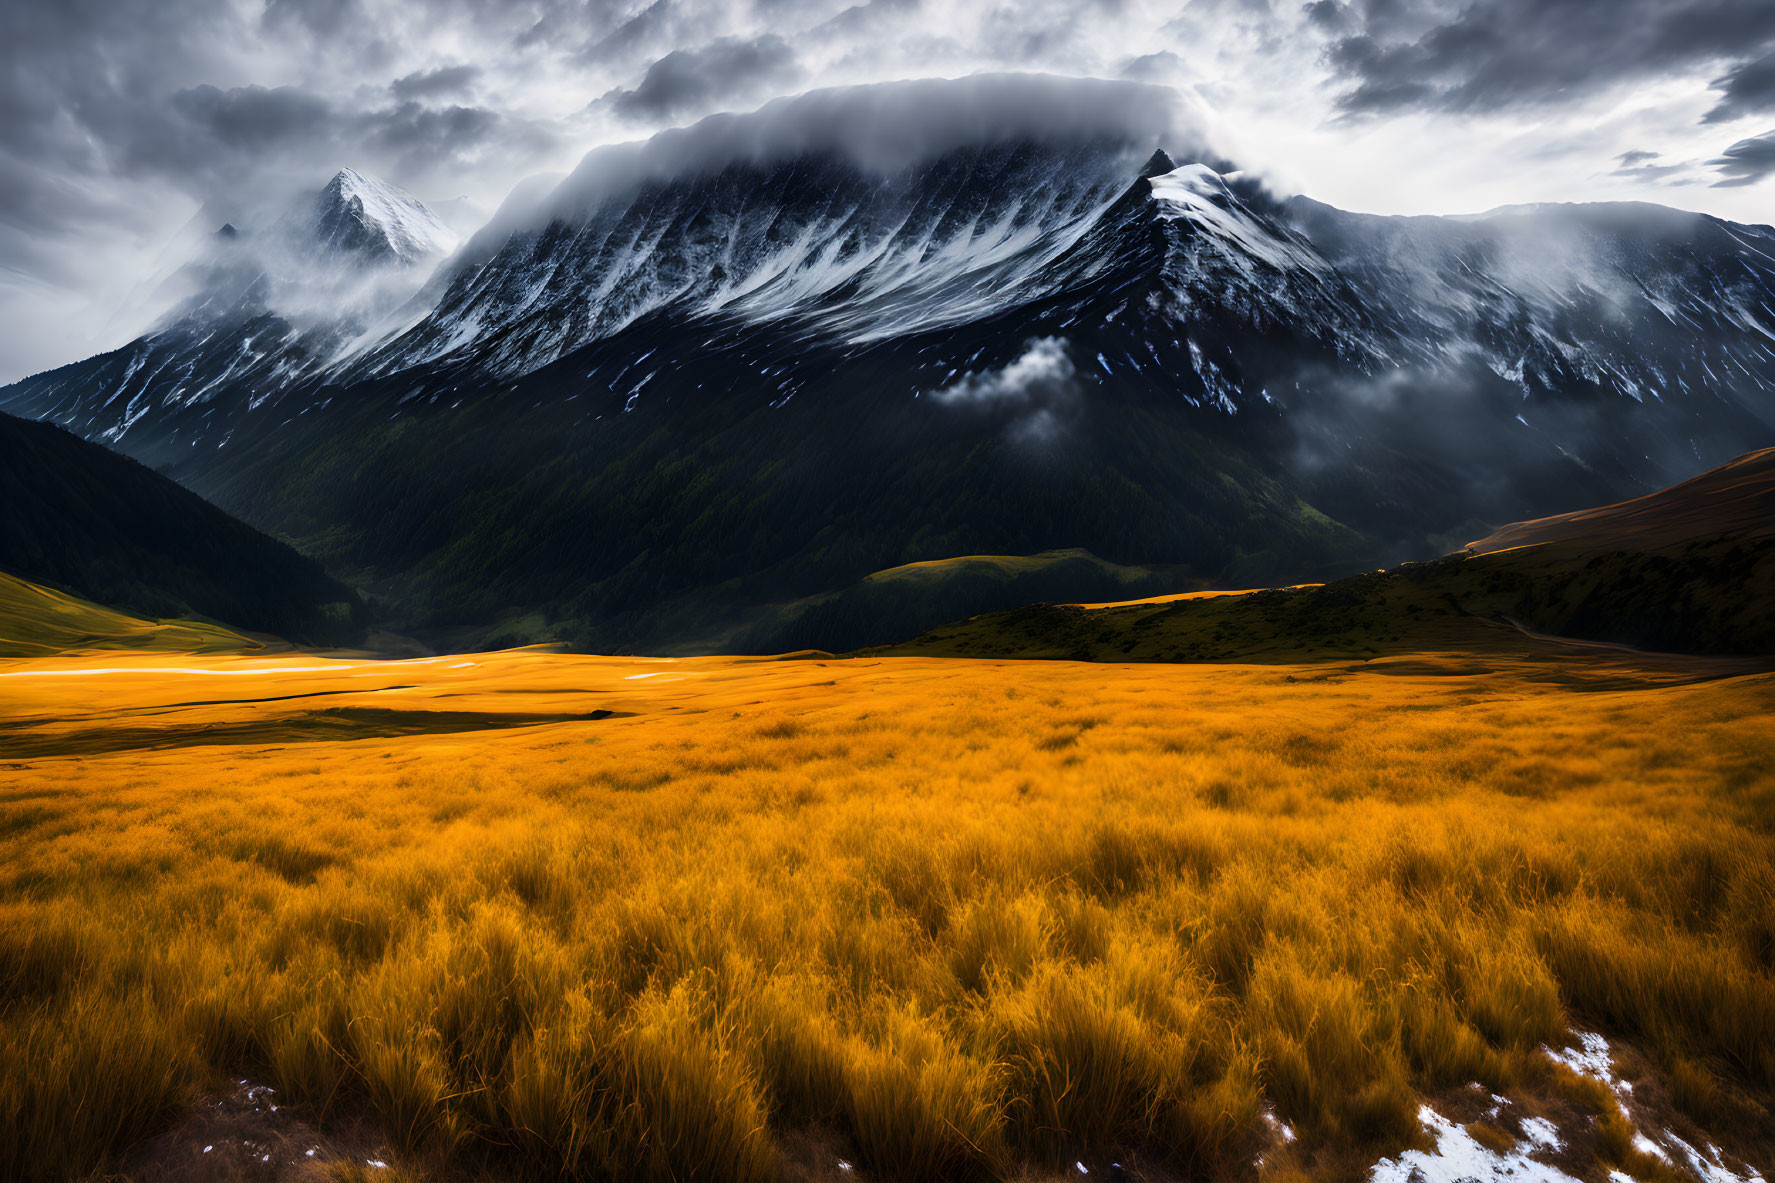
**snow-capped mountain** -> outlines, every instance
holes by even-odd
[[[763,167],[746,160],[679,182],[642,184],[604,199],[571,224],[556,220],[512,234],[486,263],[460,268],[424,322],[375,351],[364,372],[379,373],[472,357],[501,378],[529,372],[591,342],[610,337],[650,313],[668,311],[688,319],[729,315],[754,323],[793,319],[834,340],[878,340],[981,319],[1013,302],[1039,296],[1040,270],[1074,243],[1127,183],[1124,145],[1069,145],[1047,152],[1024,145],[959,150],[884,177],[833,151]]]
[[[174,439],[188,449],[200,439],[218,447],[232,435],[233,415],[250,414],[276,393],[318,379],[347,344],[418,289],[432,268],[453,250],[460,239],[410,193],[346,168],[321,189],[253,222],[223,224],[171,282],[189,291],[155,329],[118,350],[26,380],[13,388],[20,396],[3,400],[19,414],[51,420],[99,441],[118,446],[134,431],[151,437],[146,447],[162,459]]]
[[[1187,405],[1231,414],[1260,405],[1338,420],[1393,399],[1399,388],[1518,393],[1523,423],[1536,423],[1536,401],[1594,396],[1602,419],[1632,418],[1631,402],[1728,404],[1732,431],[1767,420],[1775,323],[1775,237],[1767,230],[1647,206],[1534,207],[1473,218],[1379,218],[1348,214],[1301,198],[1284,204],[1197,150],[1153,154],[1124,126],[967,143],[882,166],[843,141],[727,154],[699,163],[679,150],[669,170],[602,149],[528,214],[484,231],[395,316],[387,315],[456,243],[456,235],[406,192],[348,169],[264,233],[238,232],[219,242],[198,295],[159,331],[112,355],[18,384],[0,402],[114,442],[134,434],[147,454],[221,443],[263,405],[284,418],[307,410],[314,389],[412,374],[414,394],[443,372],[452,386],[505,384],[619,336],[671,321],[685,342],[729,325],[852,350],[997,323],[1005,348],[940,359],[924,348],[917,376],[967,369],[1034,336],[1059,338],[1099,382],[1125,375],[1170,385]],[[800,388],[793,354],[757,367],[784,375],[779,392]],[[1585,441],[1562,436],[1556,444],[1587,463]]]
[[[1137,146],[1115,143],[1016,144],[960,149],[886,177],[834,150],[763,167],[749,159],[672,183],[649,183],[609,196],[570,222],[558,218],[511,233],[489,259],[458,266],[425,317],[352,364],[348,376],[359,378],[436,365],[470,365],[499,380],[521,376],[652,316],[795,326],[796,333],[857,347],[988,320],[1033,306],[1063,304],[1079,314],[1106,295],[1139,288],[1145,303],[1134,315],[1160,322],[1153,345],[1189,358],[1183,340],[1163,326],[1233,317],[1263,331],[1290,323],[1331,344],[1353,324],[1353,293],[1301,235],[1246,205],[1209,165],[1177,166],[1160,151],[1137,173]],[[1130,363],[1137,368],[1154,359],[1145,350]]]
[[[1766,417],[1775,409],[1771,345],[1775,343],[1775,231],[1647,204],[1615,204],[1512,207],[1468,218],[1385,218],[1354,215],[1300,198],[1288,207],[1295,222],[1360,294],[1364,306],[1382,312],[1399,357],[1422,363],[1477,361],[1529,400],[1590,388],[1639,403],[1695,398],[1741,403]]]
[[[512,232],[486,260],[458,264],[423,317],[350,363],[342,376],[355,380],[438,366],[508,382],[651,318],[792,328],[793,336],[856,347],[1006,318],[1067,339],[1103,373],[1164,371],[1187,401],[1229,413],[1262,402],[1338,414],[1352,384],[1444,382],[1465,391],[1488,375],[1532,401],[1585,391],[1639,403],[1703,397],[1731,403],[1760,421],[1766,416],[1775,325],[1775,238],[1769,230],[1648,207],[1543,207],[1474,218],[1367,218],[1302,200],[1284,204],[1199,160],[1179,166],[1162,152],[1136,171],[1130,144],[1017,144],[958,150],[883,177],[833,151],[765,166],[742,160],[708,173],[632,186],[578,213]]]
[[[455,248],[459,237],[418,200],[404,190],[347,168],[336,174],[314,202],[303,237],[327,252],[356,259],[412,265],[428,261],[435,263]]]
[[[1212,152],[1146,88],[1023,79],[971,80],[820,93],[593,154],[565,181],[524,189],[434,270],[451,233],[407,196],[347,171],[325,189],[302,234],[302,263],[272,268],[251,225],[217,247],[216,281],[169,326],[119,351],[0,390],[0,408],[58,421],[172,471],[257,524],[295,536],[324,530],[350,561],[450,587],[451,572],[502,570],[501,605],[573,604],[583,617],[771,571],[772,590],[804,594],[891,564],[950,553],[1084,546],[1106,556],[1264,578],[1417,552],[1453,531],[1619,498],[1671,483],[1775,438],[1775,231],[1646,205],[1532,206],[1475,217],[1380,218],[1276,196]],[[304,308],[295,291],[327,293],[328,315]]]

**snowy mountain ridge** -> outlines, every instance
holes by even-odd
[[[861,343],[975,320],[1040,290],[1040,270],[1071,247],[1126,184],[1127,147],[1074,146],[1048,153],[1018,146],[956,152],[883,180],[837,156],[824,154],[767,169],[745,162],[674,185],[647,184],[597,203],[577,225],[554,220],[542,229],[515,232],[487,262],[460,272],[422,323],[374,351],[364,372],[378,374],[472,355],[499,376],[522,374],[667,308],[689,317],[734,316],[751,323],[793,319],[821,334]]]
[[[198,407],[207,421],[218,406],[242,413],[254,412],[273,396],[319,379],[349,343],[419,289],[432,268],[454,250],[459,238],[409,192],[345,168],[324,186],[258,218],[226,223],[202,242],[198,253],[163,285],[187,290],[152,330],[123,348],[25,382],[54,398],[20,408],[107,444],[119,445],[145,421]],[[215,447],[224,445],[233,433],[226,426],[210,438]],[[71,371],[79,374],[72,382],[54,379]]]
[[[1180,415],[1251,419],[1241,433],[1292,438],[1289,465],[1340,465],[1357,440],[1412,452],[1427,446],[1464,465],[1481,439],[1493,467],[1525,449],[1629,483],[1665,483],[1764,442],[1775,415],[1775,231],[1652,206],[1515,207],[1474,218],[1389,218],[1347,213],[1301,198],[1283,201],[1206,149],[1175,113],[1150,108],[1151,89],[1098,85],[1096,114],[1079,114],[1077,84],[1016,78],[823,92],[594,153],[563,181],[521,185],[489,223],[440,263],[455,235],[410,195],[347,168],[312,199],[303,218],[218,239],[213,283],[173,321],[127,348],[0,390],[0,407],[49,418],[161,464],[230,446],[243,429],[262,438],[333,403],[336,389],[385,388],[406,408],[497,400],[522,383],[534,405],[576,399],[586,415],[642,413],[668,397],[755,399],[772,408],[831,389],[839,366],[865,358],[875,378],[909,398],[1012,367],[1034,341],[1052,341],[1081,392],[1069,406],[1150,397]]]

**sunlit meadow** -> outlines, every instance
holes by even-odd
[[[409,664],[133,655],[0,664],[0,1069],[0,1162],[34,1180],[102,1170],[238,1075],[264,1082],[320,1124],[371,1119],[397,1173],[742,1181],[854,1171],[880,1180],[997,1179],[1124,1165],[1148,1174],[1347,1177],[1419,1140],[1418,1105],[1475,1082],[1532,1112],[1578,1113],[1572,1151],[1646,1181],[1671,1176],[1669,1164],[1636,1148],[1611,1099],[1543,1054],[1587,1029],[1621,1042],[1648,1068],[1641,1091],[1736,1154],[1762,1155],[1775,1061],[1775,675],[1688,682],[1665,673],[1541,679],[1531,667],[1133,666],[922,659],[637,661],[519,652]]]

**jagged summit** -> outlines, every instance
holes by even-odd
[[[112,446],[170,428],[166,420],[187,412],[208,420],[223,407],[255,409],[318,378],[350,342],[417,291],[435,265],[455,248],[457,236],[414,196],[395,186],[347,168],[337,172],[325,186],[264,209],[227,208],[227,220],[203,238],[165,286],[178,292],[165,316],[148,333],[99,359],[104,387],[97,400],[57,398],[49,408],[26,410]],[[220,220],[223,211],[206,206],[203,216]],[[221,448],[229,429],[213,438]]]
[[[1175,171],[1178,167],[1174,160],[1163,148],[1155,150],[1142,167],[1139,174],[1139,179],[1147,179]]]
[[[456,247],[457,237],[424,204],[401,188],[346,168],[339,171],[320,192],[314,205],[312,227],[315,239],[328,250],[389,262],[410,263],[442,257]]]
[[[1147,179],[1162,218],[1192,225],[1212,243],[1217,255],[1246,272],[1268,268],[1277,272],[1304,271],[1326,275],[1331,269],[1310,243],[1240,197],[1229,184],[1226,177],[1206,164],[1192,163]]]

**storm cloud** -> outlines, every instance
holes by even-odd
[[[1063,340],[1049,337],[1029,341],[1021,354],[1001,368],[965,374],[954,382],[931,393],[931,399],[941,406],[1003,422],[1007,438],[1021,443],[1045,443],[1057,438],[1080,399],[1077,373]]]
[[[726,38],[699,49],[675,50],[651,64],[636,88],[613,91],[606,97],[621,116],[646,122],[704,113],[717,106],[756,97],[759,90],[797,79],[801,74],[793,51],[780,36],[767,35],[747,40]]]
[[[1692,171],[1690,162],[1665,162],[1660,153],[1648,150],[1634,149],[1620,154],[1616,157],[1617,167],[1612,171],[1615,176],[1656,183],[1679,178],[1687,178]]]
[[[1739,187],[1753,184],[1775,173],[1775,130],[1739,141],[1727,148],[1721,156],[1710,162],[1722,175],[1722,179],[1715,182],[1715,187]]]
[[[480,67],[468,64],[460,64],[428,70],[418,71],[397,79],[390,84],[390,91],[398,100],[420,100],[458,96],[468,90],[481,74]]]
[[[1760,114],[1775,110],[1775,52],[1758,59],[1745,62],[1714,82],[1714,86],[1723,92],[1719,102],[1705,117],[1704,122],[1722,122],[1748,115]]]
[[[957,147],[1026,140],[1075,141],[1206,151],[1207,135],[1173,90],[1133,82],[1026,75],[982,74],[959,80],[921,80],[823,89],[772,101],[753,113],[711,115],[685,128],[669,129],[644,142],[594,149],[541,207],[523,215],[534,225],[574,213],[620,188],[694,172],[711,172],[738,161],[767,164],[810,152],[837,152],[863,168],[890,174]],[[508,232],[513,210],[506,209],[488,227],[497,236]]]
[[[1775,43],[1775,6],[1764,0],[1703,0],[1689,4],[1664,0],[1461,0],[1371,0],[1340,9],[1352,29],[1332,42],[1326,56],[1338,75],[1352,84],[1337,99],[1341,111],[1354,114],[1423,109],[1469,112],[1561,103],[1594,92],[1744,56],[1750,50]]]

